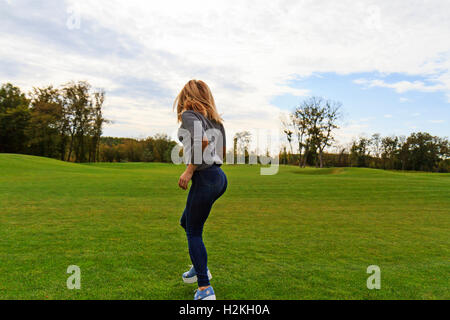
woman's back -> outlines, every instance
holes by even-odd
[[[178,135],[185,148],[184,152],[187,157],[186,162],[199,165],[197,170],[202,170],[210,167],[214,164],[220,165],[223,164],[224,152],[226,149],[226,134],[223,124],[217,122],[217,121],[208,119],[200,113],[190,110],[186,110],[181,114],[182,123]],[[196,143],[201,146],[203,141],[208,141],[208,153],[204,154],[201,147],[196,149]],[[191,140],[190,141],[185,138],[188,132]],[[197,154],[196,153],[200,150],[202,150],[202,154]]]

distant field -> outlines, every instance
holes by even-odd
[[[209,255],[209,265],[214,277],[212,283],[219,299],[449,299],[450,259],[450,174],[408,173],[355,168],[339,169],[301,169],[294,167],[281,167],[278,176],[261,176],[257,166],[223,166],[230,182],[228,191],[216,204],[206,226],[205,241]],[[193,286],[182,284],[181,275],[190,265],[184,232],[178,224],[187,194],[176,186],[182,166],[143,163],[80,165],[36,157],[0,154],[0,299],[193,299]],[[368,290],[366,286],[366,267],[377,264],[381,269],[381,290]],[[67,290],[68,265],[80,265],[82,275],[81,290]]]

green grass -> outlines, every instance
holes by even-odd
[[[228,191],[216,204],[205,228],[205,241],[209,255],[209,266],[213,274],[213,284],[219,299],[449,299],[450,174],[410,173],[353,168],[339,169],[301,169],[294,167],[281,167],[278,176],[261,176],[257,166],[223,166],[230,182]],[[183,167],[166,164],[147,164],[139,163],[82,165],[29,156],[0,154],[0,299],[192,299],[194,287],[182,284],[181,275],[190,264],[184,232],[178,224],[187,194],[176,186]],[[67,290],[68,265],[79,265],[82,273],[82,290]],[[381,290],[368,290],[366,285],[368,265],[378,265],[381,269]]]

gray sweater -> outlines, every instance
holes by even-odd
[[[223,148],[226,148],[226,137],[223,125],[212,120],[205,118],[202,114],[189,110],[182,113],[182,123],[178,133],[178,139],[182,142],[184,149],[185,164],[194,164],[198,166],[196,170],[203,170],[212,166],[213,164],[222,165],[224,156],[223,153]],[[202,153],[202,140],[208,140],[208,145]]]

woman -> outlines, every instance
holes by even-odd
[[[184,147],[184,152],[187,168],[181,176],[178,183],[180,188],[187,190],[189,181],[193,180],[188,196],[186,206],[180,221],[181,226],[185,229],[187,237],[190,257],[193,265],[191,269],[182,275],[183,281],[187,283],[199,283],[194,300],[216,300],[214,291],[209,282],[212,277],[207,267],[207,253],[202,239],[203,227],[210,213],[213,204],[227,189],[227,178],[221,168],[226,148],[226,141],[222,118],[218,114],[213,97],[209,88],[203,81],[191,80],[185,86],[179,94],[173,106],[177,108],[178,120],[181,124],[178,136]]]

